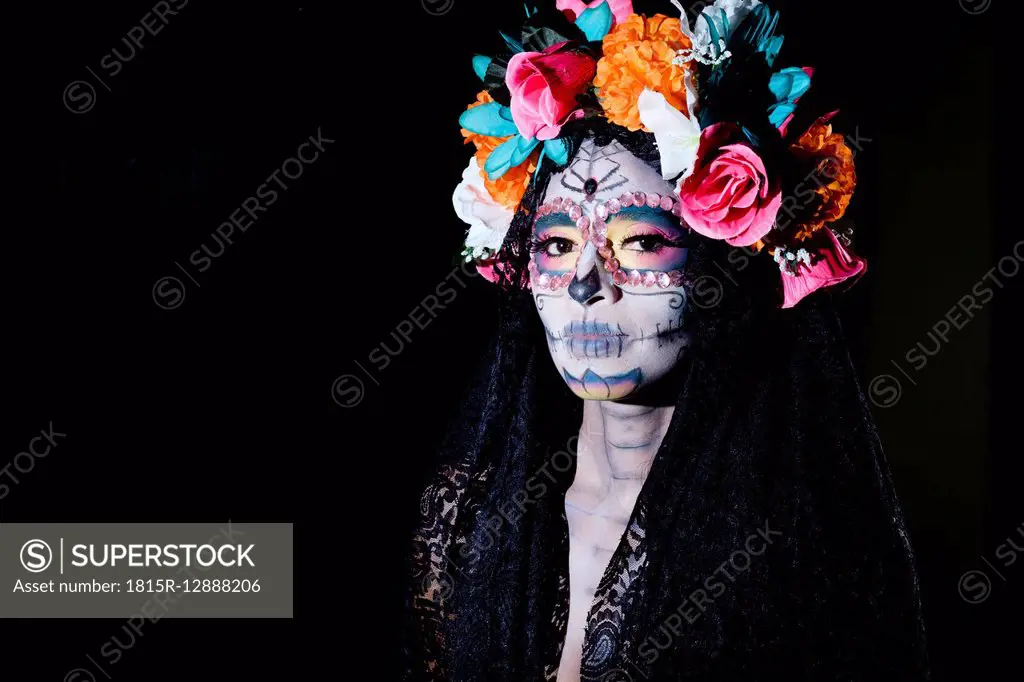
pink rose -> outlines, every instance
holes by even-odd
[[[606,0],[556,0],[556,8],[563,11],[567,10],[572,13],[571,19],[575,20],[587,9],[598,6]],[[628,17],[634,13],[632,0],[607,0],[613,13],[615,24],[622,24]]]
[[[777,180],[769,182],[763,161],[751,147],[742,143],[724,144],[735,137],[737,130],[735,124],[720,123],[707,128],[702,132],[695,171],[680,182],[678,192],[681,202],[682,217],[693,230],[712,239],[723,240],[733,246],[751,246],[764,237],[772,228],[782,201],[780,184]]]
[[[507,68],[506,83],[511,94],[511,108],[513,119],[521,135],[527,139],[552,140],[560,134],[562,126],[570,120],[585,115],[576,98],[590,86],[596,74],[596,62],[593,57],[573,49],[568,41],[553,46],[542,52],[523,52],[515,54],[510,60]]]
[[[835,285],[853,277],[860,277],[866,270],[866,261],[848,252],[837,239],[831,229],[825,228],[820,231],[826,234],[825,238],[820,238],[819,247],[815,250],[810,249],[814,255],[810,266],[802,264],[797,267],[796,275],[782,274],[784,300],[782,308],[791,308],[808,295],[819,289]]]

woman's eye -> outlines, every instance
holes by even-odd
[[[546,255],[555,257],[564,255],[573,251],[574,245],[572,241],[565,239],[554,238],[544,245],[543,251]]]
[[[666,246],[672,246],[669,241],[659,235],[639,235],[625,239],[622,245],[622,249],[644,252],[655,252]]]

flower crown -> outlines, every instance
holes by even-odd
[[[830,121],[837,112],[820,117],[799,135],[791,129],[800,99],[810,88],[813,70],[807,67],[774,68],[784,37],[777,34],[779,14],[757,0],[719,0],[702,11],[693,30],[678,0],[671,0],[682,17],[634,15],[631,0],[556,0],[555,8],[527,9],[527,18],[518,37],[501,33],[509,54],[498,57],[475,56],[472,67],[486,87],[460,118],[462,135],[477,148],[452,199],[459,217],[470,225],[462,256],[495,282],[497,257],[518,206],[543,158],[565,167],[571,150],[562,128],[575,119],[598,116],[629,130],[653,133],[660,154],[662,175],[676,186],[677,214],[692,230],[706,237],[770,254],[780,266],[784,309],[812,292],[864,274],[866,262],[848,252],[849,238],[828,228],[844,215],[856,184],[853,154],[841,134],[833,133]]]

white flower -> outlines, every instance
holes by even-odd
[[[707,20],[713,21],[719,36],[723,36],[727,33],[730,37],[739,25],[755,7],[762,3],[758,0],[716,0],[712,8],[705,9],[702,14],[704,18],[698,21],[695,30],[695,42],[703,46],[711,45],[711,36]],[[723,10],[728,21],[728,27],[726,27],[722,15]]]
[[[463,174],[463,180],[454,191],[453,200],[454,207],[458,217],[470,226],[465,242],[476,258],[484,257],[484,248],[494,252],[500,248],[514,216],[514,212],[495,201],[487,190],[478,164],[474,156]]]
[[[682,173],[681,179],[685,178],[693,171],[697,156],[701,132],[699,124],[695,117],[689,118],[681,111],[670,105],[662,94],[647,89],[638,97],[638,108],[640,119],[644,126],[654,134],[661,156],[662,176],[669,181]]]
[[[695,23],[695,26],[691,33],[688,16],[682,11],[681,21],[684,34],[691,38],[694,50],[700,54],[717,54],[717,46],[713,50],[708,21],[713,22],[720,37],[731,35],[739,25],[754,8],[762,3],[758,0],[716,0],[712,6],[705,7]],[[677,7],[682,7],[673,0]],[[727,19],[728,27],[724,26]]]

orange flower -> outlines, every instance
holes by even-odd
[[[834,222],[844,215],[852,197],[856,184],[856,177],[853,152],[846,144],[842,135],[832,132],[831,124],[817,122],[790,147],[796,157],[807,160],[814,164],[809,182],[817,186],[813,190],[818,197],[801,207],[800,215],[796,219],[798,226],[795,239],[799,241],[806,239],[827,224]]]
[[[672,64],[679,50],[692,48],[690,39],[682,33],[680,21],[660,14],[649,18],[635,14],[613,29],[603,40],[603,57],[599,60],[594,84],[608,120],[632,131],[647,130],[640,121],[637,102],[641,93],[647,88],[662,94],[671,105],[688,115],[684,77],[694,63],[689,61],[685,67]]]
[[[461,132],[467,143],[472,142],[479,147],[482,141],[491,139],[500,141],[505,138],[492,138],[474,133],[468,130],[463,128]],[[494,101],[489,92],[485,90],[477,93],[477,100],[466,108],[468,110],[480,105],[492,103]]]
[[[460,130],[467,143],[473,142],[477,150],[475,156],[487,189],[493,199],[509,209],[515,210],[523,197],[537,167],[540,151],[536,149],[521,165],[511,168],[499,180],[490,180],[484,168],[487,157],[500,145],[510,138],[506,137],[494,137],[477,134],[465,129]],[[494,100],[486,90],[477,94],[477,101],[469,105],[468,109],[492,102]]]

